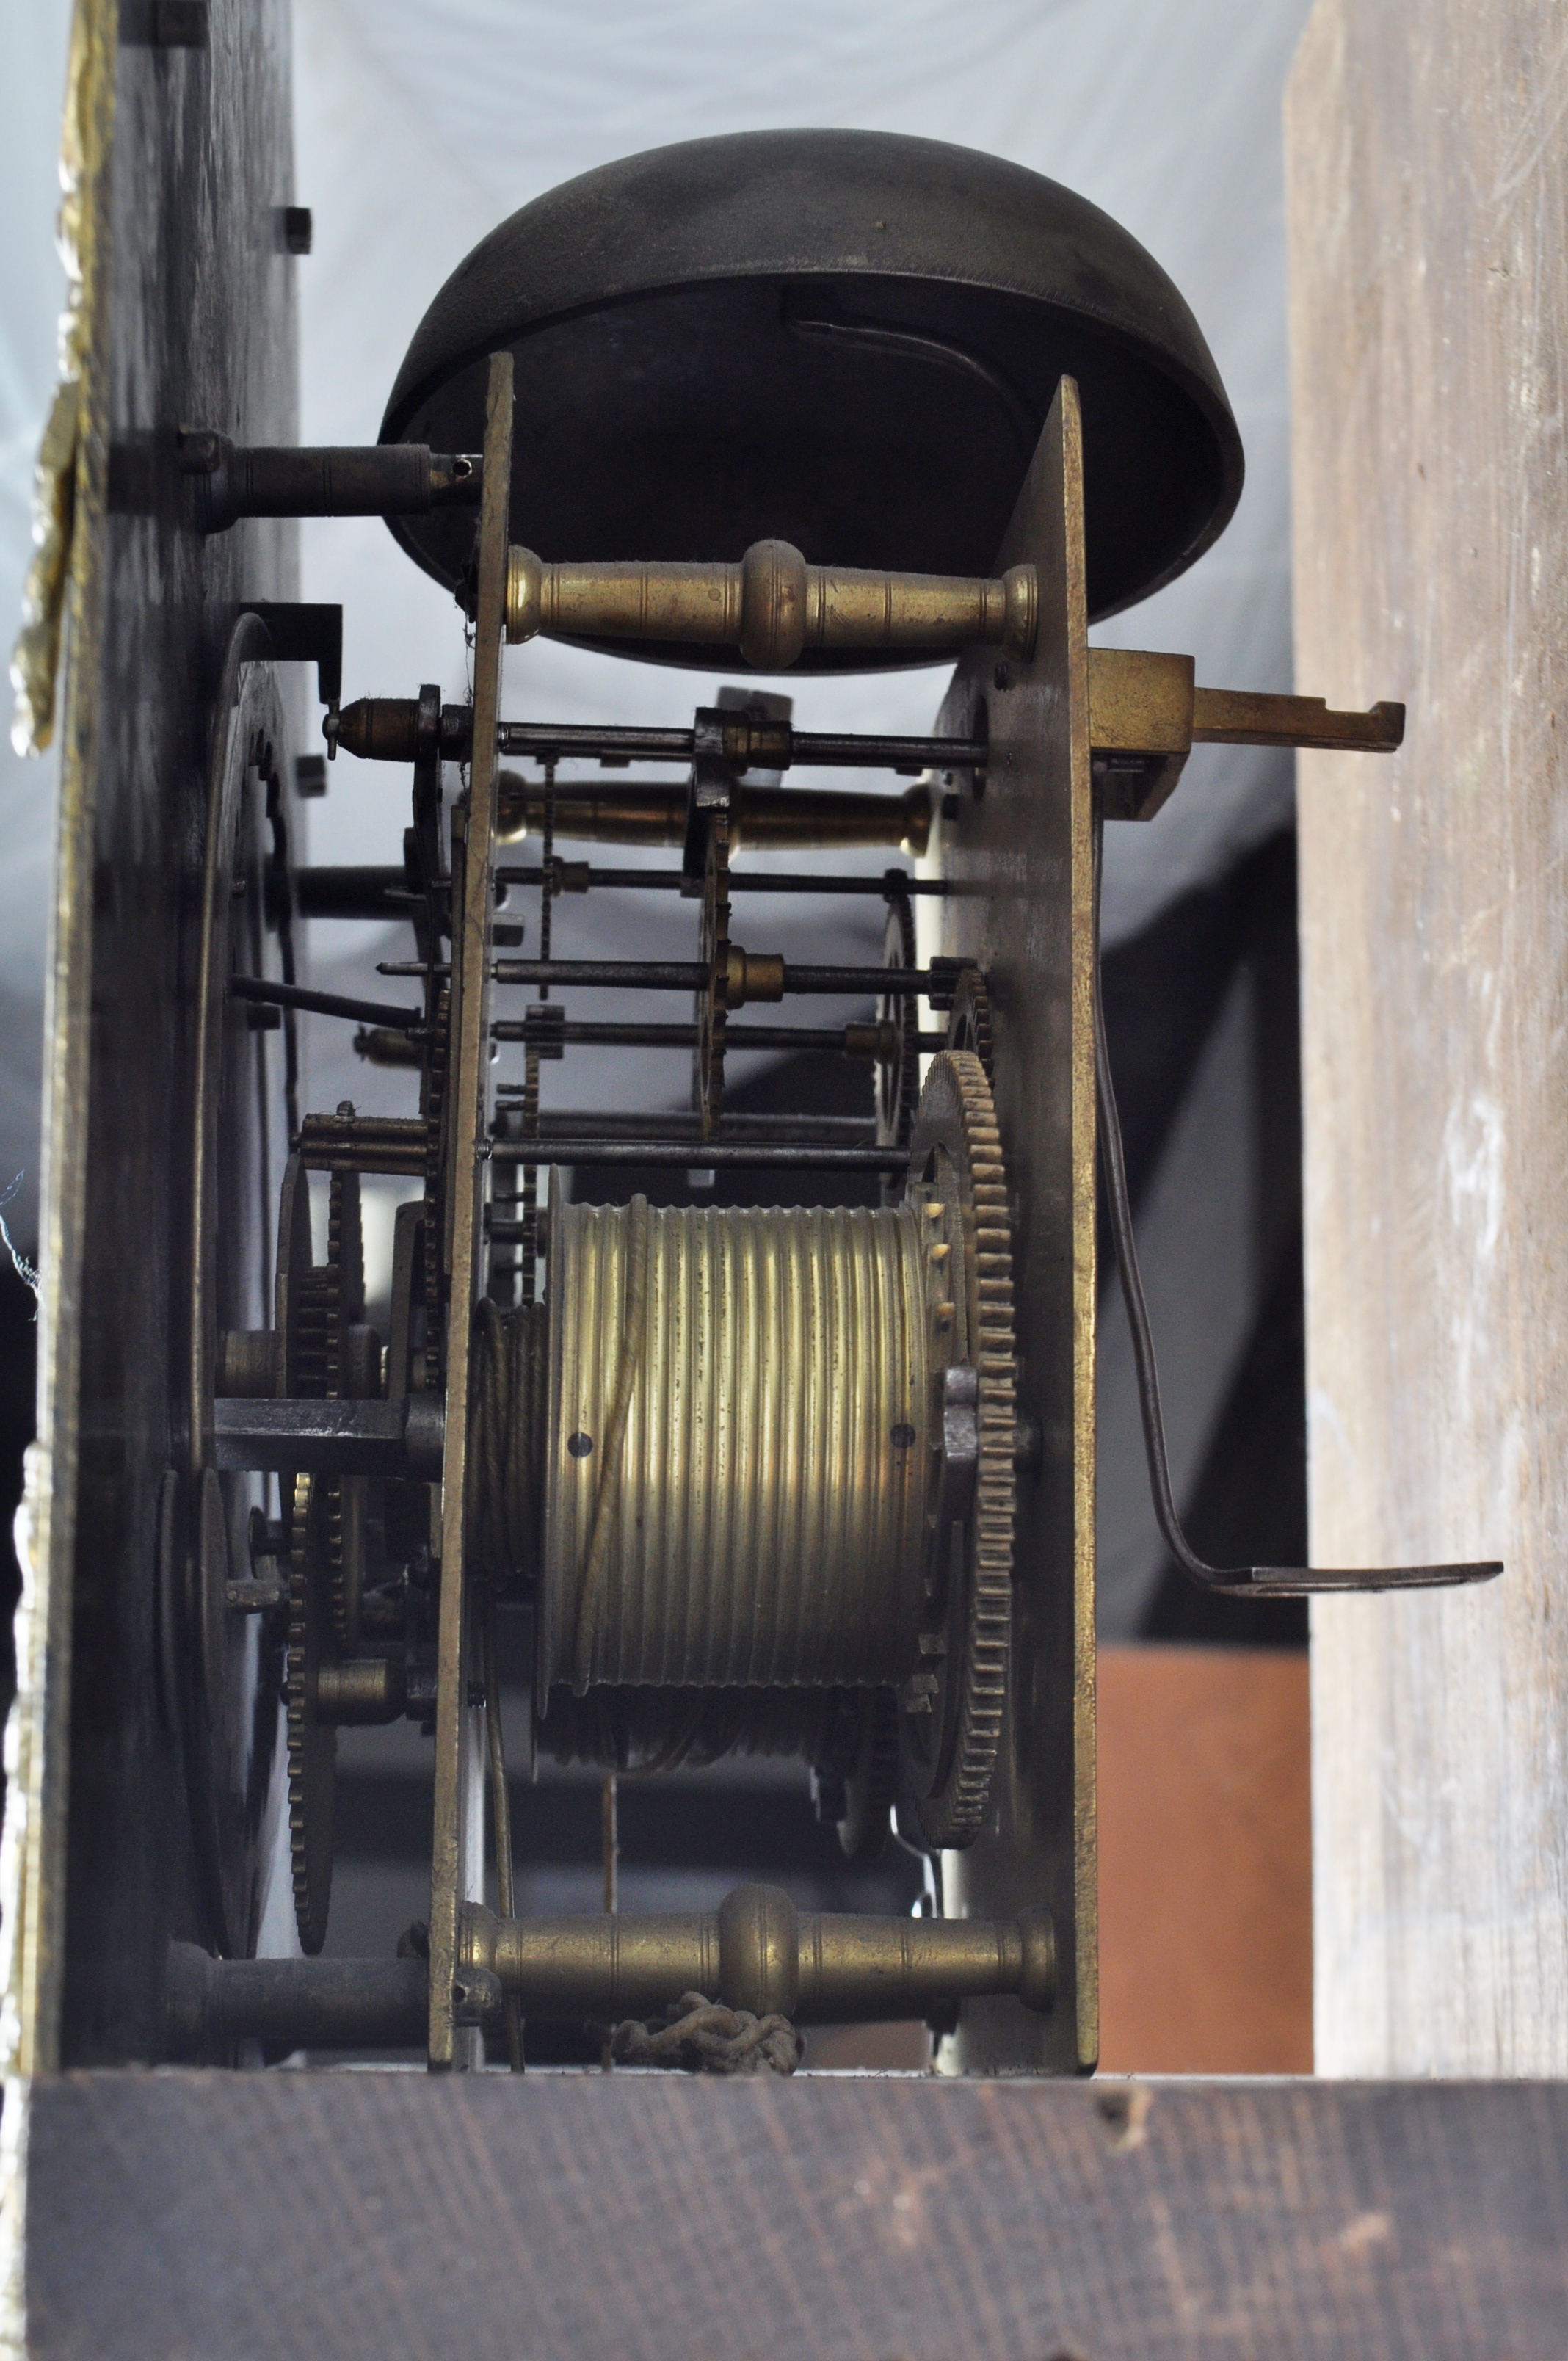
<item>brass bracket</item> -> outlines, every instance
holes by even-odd
[[[1089,652],[1090,730],[1092,763],[1105,819],[1152,819],[1175,788],[1192,744],[1204,742],[1392,753],[1402,741],[1406,711],[1402,704],[1380,702],[1365,712],[1332,711],[1319,698],[1198,687],[1191,656],[1091,647]]]

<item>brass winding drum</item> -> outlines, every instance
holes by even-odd
[[[557,1205],[552,1219],[551,1368],[540,1653],[544,1686],[557,1682],[720,1686],[894,1685],[916,1664],[931,1388],[919,1219],[912,1208],[651,1208],[638,1200],[630,1207]],[[621,1389],[630,1389],[622,1423],[615,1418]]]
[[[553,1203],[550,1223],[548,1379],[543,1442],[543,1531],[535,1613],[540,1746],[618,1767],[771,1750],[784,1694],[817,1691],[822,1710],[784,1715],[827,1789],[846,1792],[840,1831],[856,1850],[873,1790],[921,1842],[962,1848],[984,1819],[996,1758],[1010,1633],[1014,1420],[1010,1225],[994,1111],[980,1059],[963,1049],[937,1057],[918,1105],[904,1202],[891,1208],[653,1208]]]

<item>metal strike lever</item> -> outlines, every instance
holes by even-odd
[[[1406,709],[1399,703],[1380,703],[1365,712],[1332,711],[1321,698],[1210,689],[1195,685],[1193,659],[1180,654],[1092,648],[1089,651],[1090,741],[1105,818],[1151,819],[1172,793],[1193,743],[1205,742],[1390,753],[1402,743]]]
[[[483,464],[477,456],[435,454],[424,445],[400,444],[372,446],[237,446],[227,437],[212,430],[181,429],[178,459],[181,471],[197,478],[200,522],[204,533],[224,532],[243,516],[421,515],[440,507],[477,505]]]
[[[804,2023],[917,2018],[963,1998],[1011,1993],[1034,2011],[1049,2012],[1055,1992],[1055,1945],[1049,1915],[1027,1908],[1012,1920],[937,1919],[838,1914],[801,1915],[784,1891],[747,1884],[730,1892],[717,1913],[501,1918],[476,1904],[465,1907],[459,1943],[459,1967],[472,1977],[493,1977],[503,1994],[517,1996],[525,2016],[558,2021],[605,2020],[649,2015],[692,1991],[762,2016],[776,2011]]]
[[[1026,662],[1034,651],[1036,620],[1036,578],[1033,566],[1016,566],[998,579],[810,566],[800,551],[784,541],[754,543],[740,564],[546,563],[526,548],[508,552],[506,636],[511,643],[543,635],[688,642],[737,647],[748,663],[762,672],[787,669],[809,648],[938,652],[991,643]]]

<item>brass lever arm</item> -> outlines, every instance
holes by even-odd
[[[1150,818],[1173,790],[1192,744],[1209,742],[1391,753],[1402,743],[1405,718],[1403,704],[1383,702],[1364,712],[1332,711],[1321,698],[1212,689],[1195,685],[1192,657],[1171,653],[1092,648],[1089,649],[1090,735],[1107,818]]]
[[[1337,751],[1394,752],[1402,741],[1405,716],[1403,704],[1380,702],[1365,712],[1331,710],[1323,698],[1213,689],[1194,685],[1193,659],[1182,655],[1100,648],[1090,649],[1090,740],[1094,752],[1185,753],[1193,742],[1251,744]]]
[[[754,543],[740,564],[547,563],[520,546],[509,551],[506,612],[508,642],[523,642],[538,634],[732,645],[759,671],[787,670],[807,648],[952,652],[972,644],[995,644],[1025,661],[1032,654],[1036,636],[1036,583],[1033,566],[1016,566],[998,579],[808,566],[801,552],[784,541]]]
[[[1199,688],[1193,692],[1192,741],[1288,747],[1304,750],[1391,752],[1401,745],[1406,708],[1400,703],[1379,702],[1365,712],[1331,710],[1323,698]]]

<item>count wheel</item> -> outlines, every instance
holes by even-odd
[[[326,1486],[322,1478],[302,1474],[293,1480],[287,1664],[288,1791],[291,1872],[297,1926],[302,1949],[309,1956],[321,1951],[326,1935],[332,1883],[337,1730],[318,1717],[317,1699],[320,1668],[331,1650],[325,1569]]]

